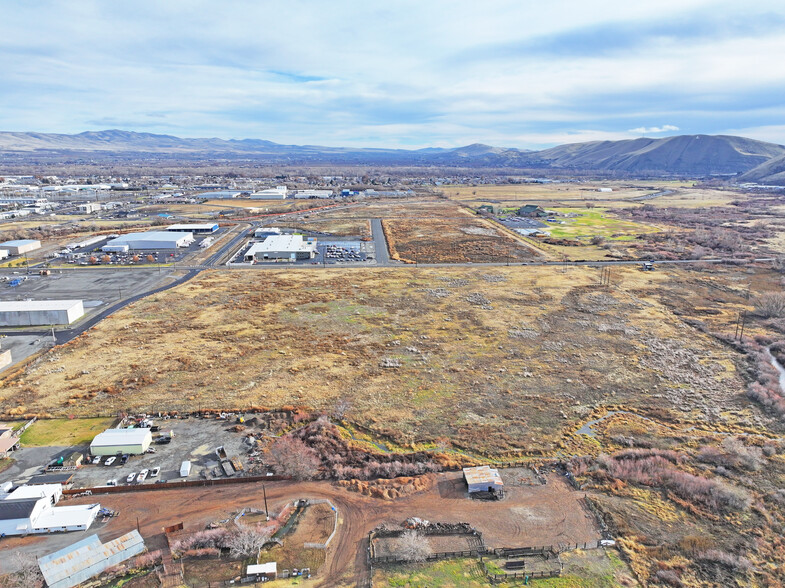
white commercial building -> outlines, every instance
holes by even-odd
[[[264,199],[268,200],[285,199],[287,196],[288,191],[286,186],[277,186],[274,188],[270,188],[255,192],[250,195],[250,199]]]
[[[65,325],[70,324],[85,315],[82,300],[60,300],[38,301],[27,300],[29,301],[0,301],[0,326],[24,326],[47,325]]]
[[[54,506],[62,495],[62,486],[57,485],[23,486],[0,500],[0,536],[21,535],[67,531],[87,530],[94,521],[100,509],[100,504],[59,507]]]
[[[41,242],[37,240],[13,240],[0,243],[0,248],[8,251],[12,255],[20,255],[35,250],[40,249],[41,245]]]
[[[0,249],[0,260],[3,259],[7,258],[9,256],[9,252],[8,251],[4,249]]]
[[[90,444],[90,451],[92,455],[106,455],[127,454],[141,455],[145,453],[152,442],[152,435],[149,428],[134,428],[130,429],[109,429],[97,435]]]
[[[274,235],[268,237],[262,242],[253,244],[245,254],[244,259],[247,262],[270,260],[287,260],[292,261],[304,259],[309,259],[314,257],[316,246],[316,239],[311,239],[305,240],[302,235]]]
[[[218,231],[219,227],[218,223],[205,223],[203,224],[177,224],[169,226],[166,230],[169,232],[180,232],[203,233],[212,233]]]
[[[101,250],[108,251],[118,251],[114,247],[125,245],[130,250],[147,250],[174,249],[184,247],[188,247],[194,241],[193,234],[189,232],[149,231],[147,232],[127,234],[109,241]]]
[[[306,190],[300,190],[296,192],[294,198],[297,199],[303,199],[318,198],[323,199],[332,197],[333,193],[331,190],[319,190],[310,189]]]
[[[101,204],[98,202],[87,202],[78,205],[77,208],[80,213],[84,214],[88,214],[101,211]]]

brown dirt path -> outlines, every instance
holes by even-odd
[[[547,485],[509,487],[502,502],[473,501],[466,498],[460,472],[438,474],[436,483],[430,490],[393,501],[379,500],[348,491],[329,482],[273,482],[265,484],[270,510],[276,512],[291,500],[302,498],[329,498],[339,509],[338,531],[326,554],[326,562],[315,578],[319,586],[360,585],[367,577],[366,555],[368,532],[381,523],[400,523],[409,516],[444,522],[467,522],[482,532],[486,546],[493,547],[531,546],[590,541],[600,538],[592,519],[580,505],[581,493],[573,491],[557,476],[551,476]],[[120,511],[120,516],[113,519],[98,531],[102,541],[112,539],[135,528],[138,520],[142,535],[146,538],[161,534],[162,527],[182,521],[186,530],[201,530],[209,522],[222,519],[246,506],[263,508],[262,483],[252,483],[209,488],[174,489],[170,491],[142,492],[85,497],[67,501],[69,505],[100,501],[100,505]],[[17,538],[6,539],[5,548],[13,550]],[[29,538],[15,548],[31,544]]]

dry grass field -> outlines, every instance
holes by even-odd
[[[750,414],[730,351],[698,331],[689,328],[661,302],[677,272],[643,273],[633,269],[614,269],[612,288],[599,287],[599,270],[584,268],[489,268],[297,271],[272,269],[264,274],[264,288],[257,274],[212,271],[170,291],[145,299],[115,314],[81,337],[52,351],[2,387],[2,409],[11,415],[37,413],[90,415],[109,414],[122,409],[149,410],[304,405],[327,411],[343,396],[351,399],[351,419],[400,445],[443,442],[474,454],[550,453],[566,443],[578,442],[569,434],[592,414],[614,406],[664,418],[703,422],[710,416],[732,426]],[[579,450],[593,452],[592,444]]]
[[[721,206],[735,200],[743,200],[744,196],[736,192],[693,187],[693,183],[658,181],[625,182],[582,182],[539,184],[490,185],[468,186],[445,186],[442,191],[449,198],[474,207],[484,203],[492,203],[507,207],[519,206],[523,204],[536,204],[545,207],[585,207],[587,203],[606,208],[616,208],[651,204],[658,207],[675,206],[686,208],[697,208],[709,206]],[[673,194],[642,201],[634,199],[670,189]],[[613,192],[598,192],[599,187],[612,188]]]

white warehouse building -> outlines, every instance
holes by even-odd
[[[202,224],[177,224],[169,226],[166,230],[169,232],[180,232],[203,233],[212,233],[218,231],[219,227],[218,223],[204,223]]]
[[[147,232],[127,234],[111,240],[101,250],[108,251],[118,251],[117,247],[123,246],[127,246],[129,250],[150,250],[173,249],[187,247],[194,241],[193,234],[189,232],[149,231]]]
[[[0,301],[0,326],[10,326],[65,325],[70,324],[80,318],[85,314],[82,300],[60,300],[38,301],[27,300],[29,301]]]
[[[250,195],[250,199],[260,199],[269,200],[286,199],[288,190],[286,186],[277,186],[274,188],[270,188],[255,192]]]
[[[7,250],[10,255],[20,255],[41,248],[41,242],[38,240],[13,240],[0,243],[0,249]]]
[[[316,240],[312,238],[305,240],[302,235],[274,235],[268,237],[262,242],[256,243],[251,246],[244,256],[244,261],[249,262],[271,260],[287,260],[291,261],[314,258],[316,246]]]
[[[91,455],[116,455],[120,453],[138,455],[144,454],[150,446],[152,442],[152,435],[149,428],[135,428],[131,429],[109,429],[97,435],[91,443],[90,448]]]

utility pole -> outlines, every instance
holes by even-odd
[[[741,312],[738,313],[735,329],[734,340],[738,339],[739,330],[741,319]]]
[[[743,340],[743,336],[746,323],[746,311],[744,311],[742,317],[742,321],[740,334],[739,339],[740,341]]]
[[[263,491],[265,507],[266,521],[270,521],[268,506],[266,494],[266,489],[264,484],[263,487]]]

